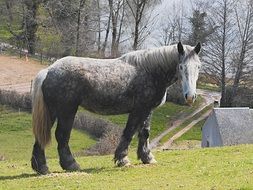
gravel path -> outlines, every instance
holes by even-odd
[[[206,91],[208,90],[202,90],[198,89],[197,92],[197,94],[202,96],[205,100],[203,104],[201,104],[199,108],[189,115],[185,117],[182,117],[173,122],[172,126],[171,126],[166,130],[158,136],[151,141],[150,146],[152,149],[156,148],[159,144],[160,140],[170,132],[180,126],[182,123],[191,118],[202,110],[206,107],[214,102],[214,100],[219,100],[220,98],[220,93],[216,92]],[[191,124],[182,130],[177,133],[175,137],[173,135],[172,139],[170,139],[160,148],[164,149],[168,149],[169,147],[167,146],[170,146],[174,140],[178,138],[190,129],[194,124],[190,127]],[[194,121],[193,122],[193,123],[196,122],[196,124],[198,119]],[[208,116],[207,114],[206,118]],[[201,120],[200,118],[199,122]],[[179,133],[180,132],[182,133]]]

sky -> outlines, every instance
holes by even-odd
[[[192,0],[162,0],[162,3],[156,6],[153,11],[153,15],[157,18],[155,18],[156,20],[154,28],[151,32],[151,34],[145,42],[143,48],[151,48],[156,46],[160,46],[158,40],[156,39],[160,38],[157,36],[161,35],[160,26],[166,24],[166,21],[168,17],[173,15],[174,14],[179,14],[178,12],[174,10],[173,6],[174,6],[178,7],[183,6],[184,14],[189,15],[192,9]]]

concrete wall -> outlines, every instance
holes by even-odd
[[[207,120],[204,125],[202,129],[202,141],[201,146],[204,147],[210,147],[221,146],[223,145],[220,134],[218,129],[216,120],[214,115],[212,112],[212,114]]]

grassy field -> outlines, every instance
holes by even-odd
[[[31,123],[31,114],[24,112],[19,112],[11,109],[5,106],[0,106],[0,155],[7,159],[11,158],[14,159],[19,159],[21,158],[30,159],[32,147],[34,139],[32,134]],[[177,105],[172,103],[167,103],[163,106],[155,110],[153,115],[151,131],[151,139],[162,132],[166,128],[168,123],[177,115],[182,112],[190,113],[192,110],[196,109],[202,101],[200,97],[194,107],[184,106]],[[73,153],[78,152],[89,147],[90,147],[97,142],[85,133],[73,129],[70,140],[70,145]],[[117,116],[98,116],[124,127],[127,119],[127,115],[121,115]],[[56,147],[56,142],[54,137],[52,139],[52,143],[46,150],[46,155],[50,158],[54,158],[57,156]],[[134,147],[137,141],[135,139],[132,144]],[[52,136],[54,136],[55,127],[52,131]],[[80,111],[86,111],[81,109]]]
[[[208,83],[202,82],[198,82],[197,84],[197,88],[200,89],[202,89],[207,90],[220,92],[222,90],[216,85],[215,85]]]
[[[173,151],[156,152],[154,153],[158,161],[157,165],[143,165],[136,161],[135,154],[131,153],[130,157],[133,161],[132,167],[122,168],[118,168],[113,165],[112,159],[112,155],[106,156],[82,157],[76,158],[84,170],[78,172],[66,173],[59,167],[57,159],[49,159],[48,164],[52,173],[46,176],[38,176],[31,170],[29,160],[22,159],[20,160],[9,160],[0,162],[0,189],[8,190],[9,189],[51,189],[101,189],[105,190],[122,189],[173,189],[215,190],[238,189],[244,190],[249,189],[253,189],[253,145],[243,145],[243,146],[219,148]]]
[[[193,140],[201,141],[202,136],[201,132],[201,128],[202,128],[205,122],[205,119],[198,122],[198,123],[191,128],[188,132],[184,134],[175,141]]]
[[[240,190],[253,189],[253,145],[244,145],[232,147],[167,151],[153,152],[159,164],[153,165],[143,165],[136,159],[136,155],[134,151],[130,151],[130,158],[133,166],[125,168],[119,168],[115,167],[112,160],[113,155],[104,156],[76,157],[83,171],[70,173],[65,172],[60,168],[57,157],[55,139],[47,150],[48,165],[52,173],[46,176],[39,176],[34,173],[30,166],[30,159],[33,141],[31,129],[31,115],[27,113],[15,111],[0,105],[0,160],[3,159],[0,163],[0,190],[17,189],[120,189],[192,189],[196,190],[211,189],[242,189]],[[86,134],[79,131],[73,130],[72,136],[70,144],[74,153],[93,145],[96,142]],[[201,123],[199,123],[182,137],[182,140],[199,140]],[[167,107],[172,107],[169,103],[158,109],[158,116],[154,116],[154,119],[160,115],[166,118],[170,118],[169,111],[162,110]]]
[[[31,124],[31,114],[24,112],[19,112],[11,109],[4,106],[0,106],[0,156],[4,156],[5,159],[18,160],[22,159],[29,160],[31,156],[31,153],[34,140],[32,133]],[[71,136],[70,143],[73,153],[78,152],[91,146],[97,142],[85,133],[73,129]],[[51,158],[55,158],[57,155],[55,138],[52,138],[52,142],[50,146],[46,150],[47,157]],[[51,135],[54,136],[54,128]]]

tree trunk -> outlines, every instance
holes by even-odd
[[[226,65],[226,55],[225,57],[226,49],[226,38],[227,30],[226,32],[227,14],[227,10],[226,1],[224,5],[223,20],[223,30],[222,41],[222,45],[221,54],[222,52],[221,59],[222,64],[221,67],[221,98],[220,105],[224,107],[227,103],[226,96],[226,69],[225,71]]]
[[[13,18],[12,8],[13,4],[12,5],[13,2],[9,0],[5,0],[6,8],[8,12],[8,13],[9,20],[12,24]]]
[[[232,93],[230,103],[232,106],[233,101],[237,94],[238,89],[240,82],[241,79],[243,75],[243,70],[246,65],[245,66],[245,62],[247,50],[250,45],[251,40],[252,36],[252,24],[253,12],[253,8],[251,4],[247,5],[247,13],[242,27],[240,21],[239,16],[237,13],[237,11],[235,11],[236,13],[237,23],[239,31],[239,36],[241,36],[241,44],[240,55],[238,59],[236,59],[236,72],[232,88]]]
[[[123,23],[125,15],[125,0],[123,0],[123,6],[122,10],[123,8],[122,13],[120,21],[120,26],[119,27],[118,36],[116,42],[116,48],[115,48],[117,51],[117,55],[116,56],[120,55],[119,54],[119,47],[121,36]]]
[[[36,34],[38,26],[37,18],[36,18],[39,6],[41,2],[41,0],[25,0],[24,2],[26,6],[27,10],[25,17],[25,36],[27,41],[27,45],[28,53],[32,55],[36,54],[35,53],[36,43]]]
[[[108,20],[107,25],[106,31],[105,38],[104,42],[102,46],[101,53],[102,56],[105,57],[105,52],[108,40],[110,29],[111,15],[111,14],[110,12]]]
[[[116,46],[117,30],[117,16],[114,10],[113,9],[113,0],[108,0],[109,2],[110,12],[112,24],[112,36],[111,51],[111,57],[116,57]]]
[[[133,12],[133,8],[131,6],[129,2],[128,5],[129,5],[131,10],[132,10],[132,14],[134,15],[135,19],[134,36],[133,50],[137,50],[139,45],[140,29],[139,31],[140,27],[140,23],[143,18],[143,14],[147,0],[138,0],[135,2],[136,6],[135,12]]]
[[[98,18],[98,33],[97,46],[98,50],[97,48],[98,56],[101,57],[101,21],[100,8],[100,4],[99,0],[95,1],[97,2],[97,6],[98,16],[97,14]]]
[[[80,37],[80,33],[81,17],[81,12],[84,6],[85,2],[85,0],[80,0],[79,2],[79,6],[77,16],[77,28],[76,43],[76,48],[75,55],[78,56],[80,55],[79,49]]]

